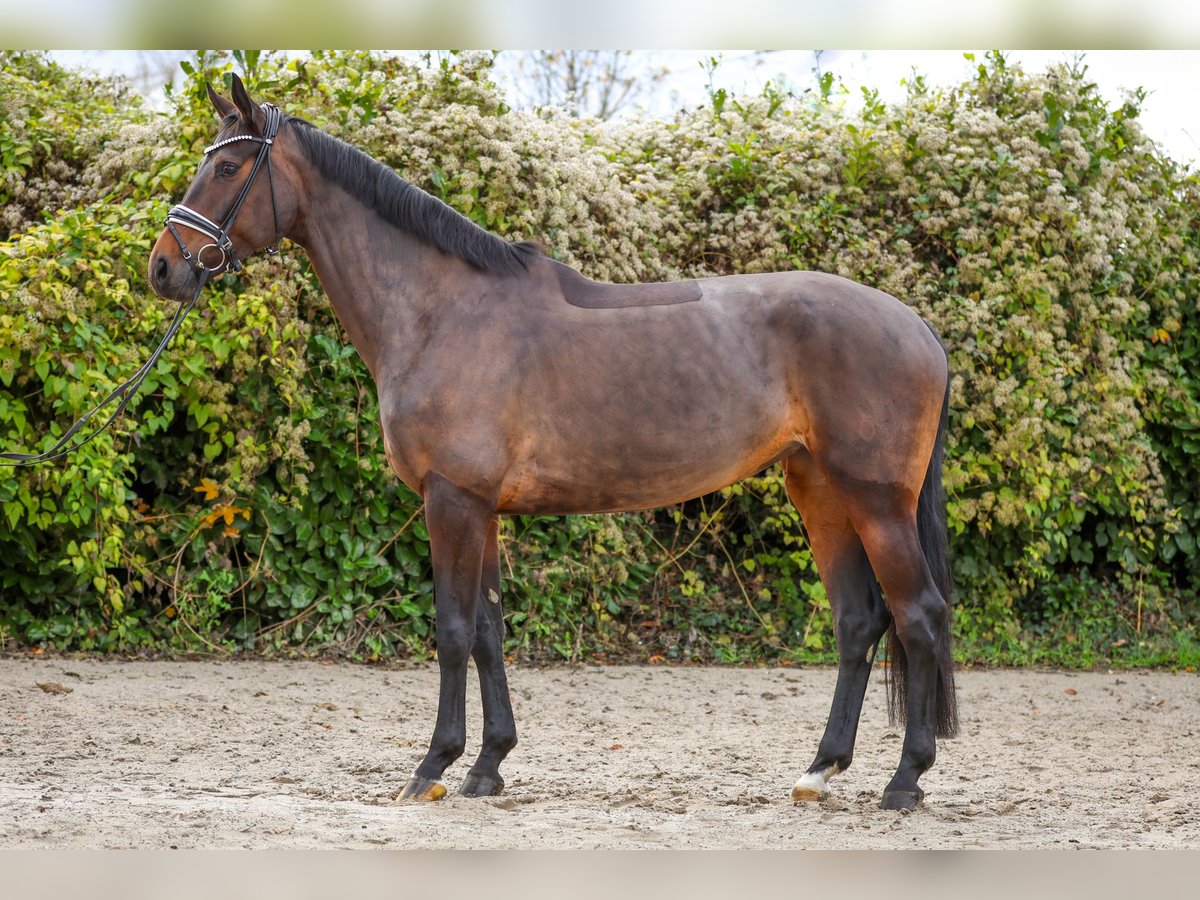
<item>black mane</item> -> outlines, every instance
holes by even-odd
[[[513,243],[489,232],[435,197],[408,182],[391,169],[354,147],[324,132],[302,119],[289,117],[287,121],[294,126],[292,130],[305,154],[318,170],[384,219],[443,251],[463,259],[480,270],[504,274],[515,274],[526,270],[531,260],[541,252],[539,246],[532,242]]]

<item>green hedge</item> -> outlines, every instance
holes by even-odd
[[[541,240],[551,254],[600,279],[631,281],[803,268],[836,272],[894,293],[926,315],[947,341],[954,377],[946,474],[955,558],[958,652],[964,661],[1197,665],[1200,401],[1197,182],[1139,130],[1139,95],[1110,104],[1078,67],[1027,74],[991,53],[953,89],[910,79],[905,101],[889,107],[868,91],[852,113],[830,80],[797,97],[769,84],[758,97],[711,90],[708,103],[665,122],[640,117],[616,124],[509,110],[491,79],[489,53],[413,61],[366,53],[320,53],[301,61],[260,54],[196,57],[168,115],[150,112],[115,83],[90,81],[35,54],[0,53],[0,196],[8,241],[0,245],[0,448],[41,446],[129,374],[153,344],[171,310],[148,291],[143,270],[167,206],[181,195],[216,125],[201,86],[239,67],[253,92],[355,143],[498,234]],[[381,452],[373,383],[338,327],[300,249],[215,283],[120,425],[62,463],[0,473],[0,638],[14,644],[102,650],[210,648],[421,656],[432,652],[432,587],[419,498],[390,475]],[[773,471],[674,509],[625,516],[510,519],[503,530],[510,651],[528,658],[832,659],[832,618],[798,522]]]

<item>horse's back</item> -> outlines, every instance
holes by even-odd
[[[906,342],[931,348],[938,345],[918,314],[897,298],[875,288],[836,275],[812,271],[797,271],[728,275],[676,281],[621,284],[592,281],[570,267],[547,259],[548,277],[541,278],[541,294],[553,308],[567,313],[572,321],[586,320],[590,310],[601,315],[628,310],[630,323],[638,321],[637,311],[650,310],[667,315],[683,329],[689,320],[702,320],[715,312],[731,328],[742,322],[752,328],[827,335],[837,332],[852,333],[860,343],[876,338],[882,345]]]

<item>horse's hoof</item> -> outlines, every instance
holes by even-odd
[[[831,795],[826,782],[820,773],[806,773],[796,783],[791,792],[791,799],[795,802],[804,802],[821,801],[826,799]]]
[[[827,785],[829,780],[844,769],[838,764],[834,763],[825,768],[807,772],[796,782],[791,793],[791,798],[795,802],[823,801],[831,795]]]
[[[408,782],[396,799],[396,803],[423,802],[430,802],[440,800],[446,796],[447,790],[445,786],[441,781],[423,778],[414,775]]]
[[[504,787],[504,780],[499,774],[491,776],[472,773],[468,773],[459,790],[460,795],[468,797],[483,797],[499,795]]]
[[[907,810],[915,808],[924,797],[924,792],[919,789],[915,791],[889,790],[884,792],[881,802],[881,808],[891,810]]]

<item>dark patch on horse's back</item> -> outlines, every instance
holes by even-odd
[[[608,309],[672,305],[700,300],[702,293],[699,284],[694,280],[671,282],[628,284],[613,284],[592,281],[569,267],[560,263],[554,263],[554,267],[564,299],[573,306],[589,309]]]

